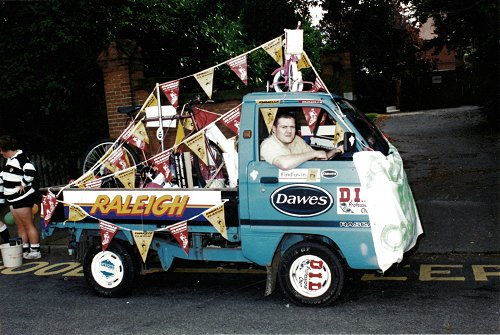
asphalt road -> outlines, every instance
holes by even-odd
[[[419,210],[424,232],[416,248],[417,253],[443,253],[456,252],[467,253],[500,252],[499,201],[499,135],[493,131],[484,113],[478,107],[461,107],[457,108],[393,114],[381,117],[377,122],[380,128],[389,136],[390,140],[400,151],[411,187]]]
[[[225,334],[286,334],[391,333],[400,334],[499,333],[500,290],[500,264],[497,257],[489,255],[425,255],[415,256],[390,270],[382,277],[374,272],[350,272],[343,295],[337,303],[325,309],[292,305],[279,290],[264,298],[265,274],[258,269],[213,268],[205,270],[181,268],[173,272],[150,273],[142,277],[140,285],[130,297],[109,299],[96,296],[86,284],[79,267],[67,257],[45,257],[43,261],[25,262],[21,268],[0,269],[0,334],[5,335],[32,334]]]

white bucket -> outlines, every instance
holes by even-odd
[[[4,244],[0,245],[1,255],[2,255],[3,265],[6,267],[17,267],[22,265],[23,258],[22,255],[22,245],[20,245],[10,246],[8,242]]]

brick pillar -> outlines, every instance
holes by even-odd
[[[103,72],[105,96],[106,96],[106,106],[108,118],[109,132],[110,137],[117,138],[128,123],[128,118],[124,115],[117,113],[117,108],[123,106],[141,105],[148,96],[148,92],[141,87],[144,77],[141,50],[134,41],[126,40],[118,40],[109,44],[108,48],[101,53],[97,60]]]

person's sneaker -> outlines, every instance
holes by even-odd
[[[39,251],[31,251],[27,253],[23,253],[23,258],[26,259],[30,260],[39,259],[41,258],[41,252]]]

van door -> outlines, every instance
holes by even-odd
[[[344,154],[326,161],[320,160],[308,161],[291,170],[281,170],[259,157],[248,165],[248,190],[250,225],[256,229],[289,232],[300,227],[300,231],[314,233],[326,227],[336,227],[367,223],[368,219],[361,196],[358,177],[352,159],[352,154]],[[313,149],[328,151],[342,145],[344,131],[324,106],[318,105],[314,106],[298,104],[294,106],[274,108],[260,107],[259,116],[259,142],[268,136],[275,114],[285,110],[295,114],[297,135],[303,138]]]

